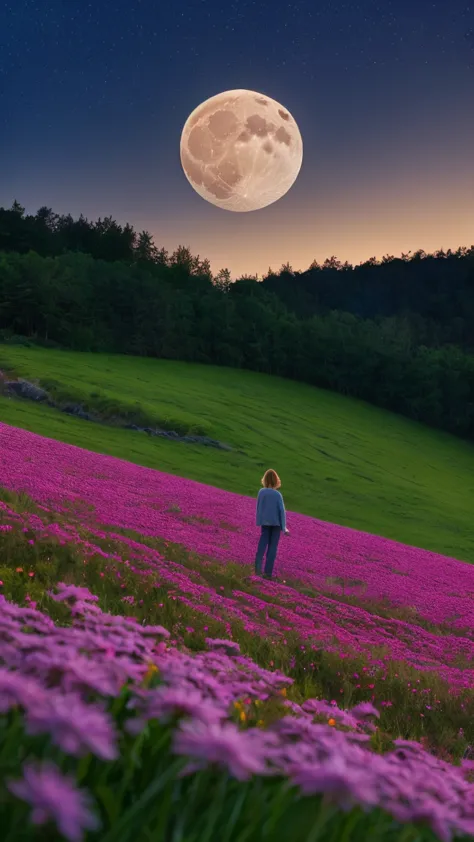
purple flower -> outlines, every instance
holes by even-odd
[[[69,609],[73,616],[83,616],[93,614],[101,615],[101,610],[99,606],[86,600],[77,599],[71,604],[69,604]]]
[[[205,699],[200,692],[177,688],[159,688],[150,699],[150,710],[156,710],[156,716],[167,716],[177,713],[181,713],[188,716],[194,716],[197,720],[210,723],[218,721],[223,718],[223,712],[214,704]]]
[[[239,731],[233,723],[219,724],[215,723],[207,724],[194,720],[182,723],[175,737],[174,750],[177,754],[186,755],[199,762],[191,768],[201,768],[208,764],[215,764],[226,768],[232,776],[240,780],[246,780],[254,774],[263,774],[266,770],[259,734]]]
[[[301,715],[305,715],[303,710],[301,706],[294,702],[288,699],[284,699],[283,702],[283,706],[287,708],[292,711],[293,711],[294,714]]]
[[[145,626],[140,629],[142,635],[146,637],[147,636],[161,636],[166,638],[170,638],[170,632],[161,625],[157,625],[155,626]]]
[[[348,741],[352,743],[357,743],[361,744],[369,742],[371,738],[369,734],[356,732],[347,732],[346,736]]]
[[[6,669],[0,669],[0,713],[5,713],[13,707],[19,706],[27,710],[30,705],[40,703],[44,698],[46,694],[44,688],[34,679]]]
[[[372,718],[380,718],[380,714],[378,710],[369,702],[362,702],[351,709],[350,714],[358,720],[361,721]]]
[[[92,689],[104,695],[115,696],[128,678],[127,672],[120,663],[120,659],[116,658],[105,662],[92,659],[83,655],[77,655],[76,647],[57,646],[51,645],[47,651],[33,652],[24,658],[23,668],[34,673],[41,678],[46,685],[60,686],[67,693],[75,691],[88,691]]]
[[[232,640],[218,639],[206,638],[205,640],[206,644],[210,649],[219,651],[219,650],[223,651],[227,654],[234,655],[240,653],[240,647],[238,643]]]
[[[58,583],[57,586],[58,594],[51,594],[52,599],[56,601],[70,601],[74,602],[78,601],[85,602],[98,602],[98,597],[94,595],[86,588],[70,584],[70,585],[63,583]]]
[[[137,733],[141,731],[148,720],[159,719],[166,722],[176,716],[192,717],[205,723],[215,723],[221,721],[227,713],[208,700],[198,691],[194,689],[188,689],[168,687],[160,687],[146,694],[138,718],[129,721],[127,728],[131,733]]]
[[[121,688],[126,682],[128,676],[119,658],[105,662],[84,657],[80,655],[74,658],[70,663],[63,663],[64,670],[61,681],[62,686],[66,693],[91,689],[105,696],[114,696],[118,694]]]
[[[24,766],[22,779],[8,782],[8,787],[11,793],[20,799],[26,802],[32,807],[31,820],[34,825],[42,825],[50,821],[55,823],[60,833],[70,842],[81,842],[84,830],[96,830],[99,824],[91,809],[90,799],[87,793],[76,788],[72,779],[63,776],[54,764],[45,763],[34,766],[30,764]]]
[[[432,798],[428,799],[423,799],[422,803],[411,810],[407,817],[408,821],[427,823],[442,842],[452,842],[453,837],[452,828],[452,818],[449,807],[439,803]]]
[[[30,708],[27,718],[27,729],[30,734],[48,733],[54,743],[67,753],[80,756],[90,752],[106,761],[117,758],[116,735],[110,717],[102,709],[83,703],[80,698],[72,694],[64,695],[51,691],[35,709]]]
[[[302,708],[303,712],[311,713],[328,719],[333,719],[339,724],[345,727],[356,729],[358,725],[358,722],[351,712],[342,711],[335,705],[329,704],[327,701],[314,699],[310,699],[303,703]]]
[[[397,749],[397,756],[401,757],[401,758],[405,757],[405,752],[408,752],[410,756],[424,754],[424,750],[422,746],[419,742],[398,738],[392,741]]]
[[[319,764],[302,764],[291,769],[291,779],[301,789],[304,794],[324,794],[334,801],[343,809],[349,809],[355,804],[375,805],[377,801],[375,778],[371,773],[365,774],[362,767],[350,766],[342,754],[334,754],[325,761]]]

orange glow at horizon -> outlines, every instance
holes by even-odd
[[[315,202],[289,202],[285,208],[240,215],[235,225],[235,215],[216,210],[211,219],[190,220],[168,225],[156,224],[156,240],[160,245],[166,235],[166,247],[171,251],[179,244],[188,245],[193,253],[209,259],[214,273],[224,267],[229,268],[234,279],[244,274],[263,276],[270,266],[275,271],[287,262],[296,270],[306,270],[314,259],[321,263],[333,254],[340,260],[356,265],[372,257],[380,258],[387,254],[396,256],[421,249],[428,253],[474,244],[474,190],[466,179],[463,184],[440,185],[432,183],[404,191],[391,190],[393,202],[383,191],[348,199],[331,197],[331,202],[322,200],[319,208]]]

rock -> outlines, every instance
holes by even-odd
[[[219,441],[205,436],[193,435],[181,435],[175,431],[165,430],[158,428],[141,427],[131,423],[124,425],[126,429],[130,429],[136,431],[144,432],[149,435],[166,438],[175,441],[191,444],[197,444],[227,451],[232,451],[232,447]]]
[[[227,451],[231,451],[232,449],[229,445],[205,436],[186,436],[182,438],[182,441],[193,444],[200,444],[205,446],[212,447],[223,450]]]
[[[41,402],[46,401],[48,405],[70,415],[92,422],[101,423],[100,418],[88,412],[79,404],[71,403],[60,405],[50,398],[45,390],[25,380],[3,381],[3,388],[6,393],[14,394],[26,399]],[[143,427],[131,423],[121,425],[127,429],[146,433],[151,436],[156,436],[179,442],[210,447],[226,451],[233,451],[231,446],[206,436],[194,435],[181,435],[176,431],[157,428]]]
[[[82,406],[77,404],[68,404],[60,407],[61,411],[67,414],[76,416],[84,420],[93,421],[99,420],[92,415],[84,410]]]
[[[40,401],[47,401],[48,395],[46,391],[40,387],[25,380],[20,379],[16,381],[6,381],[5,386],[6,391],[12,393],[29,400]]]

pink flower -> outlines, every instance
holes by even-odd
[[[85,792],[78,790],[72,779],[64,777],[57,767],[49,763],[35,765],[29,764],[24,767],[22,779],[10,781],[8,785],[9,790],[18,798],[28,803],[32,807],[31,822],[35,825],[42,825],[51,820],[55,823],[62,836],[70,842],[81,842],[85,830],[96,830],[99,824],[91,809],[91,799]]]

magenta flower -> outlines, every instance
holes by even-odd
[[[128,730],[133,733],[139,732],[148,720],[157,719],[165,722],[175,717],[192,717],[205,723],[215,723],[224,719],[227,711],[206,699],[198,690],[167,687],[160,687],[155,690],[148,692],[139,708],[139,716],[128,723]]]
[[[419,822],[428,824],[439,839],[443,842],[452,842],[453,838],[453,816],[449,807],[439,803],[432,798],[424,798],[420,804],[408,811],[407,821]],[[471,828],[473,823],[471,822]]]
[[[98,597],[94,595],[86,588],[73,585],[72,584],[58,583],[57,586],[58,594],[51,594],[52,599],[56,601],[70,601],[74,602],[78,601],[85,602],[98,602]]]
[[[380,714],[378,710],[369,702],[362,702],[351,709],[351,713],[355,718],[359,720],[363,720],[373,718],[380,718]]]
[[[17,672],[0,668],[0,713],[5,713],[13,707],[18,706],[26,710],[41,703],[44,699],[46,694],[44,689],[39,682],[32,678]]]
[[[355,729],[358,724],[357,719],[352,715],[352,711],[347,712],[339,709],[335,703],[329,703],[323,700],[310,699],[302,704],[302,710],[307,713],[311,713],[319,716],[324,717],[328,720],[333,719],[342,726]]]
[[[195,720],[182,723],[175,736],[174,747],[175,753],[187,756],[196,762],[191,768],[201,768],[207,765],[217,765],[223,767],[234,777],[240,780],[245,780],[255,774],[263,774],[266,769],[266,765],[257,734],[252,735],[248,732],[242,732],[232,723],[221,724],[211,723],[206,724]]]
[[[98,757],[110,761],[118,756],[115,730],[109,715],[99,708],[85,703],[77,696],[72,694],[64,695],[57,692],[51,692],[35,707],[30,707],[27,717],[27,731],[32,734],[48,733],[53,742],[65,752],[79,757],[90,752]]]
[[[222,651],[228,654],[232,655],[236,654],[240,654],[240,646],[236,641],[229,640],[206,638],[205,641],[208,648],[217,651]]]
[[[364,774],[362,768],[350,765],[342,754],[332,756],[320,764],[316,764],[296,766],[291,770],[291,780],[306,794],[324,794],[337,804],[343,809],[349,809],[356,804],[363,804],[369,807],[377,804],[376,778],[370,773]]]
[[[72,779],[63,776],[54,764],[45,763],[37,766],[29,764],[24,766],[22,779],[9,781],[8,786],[10,792],[18,798],[28,803],[32,807],[31,820],[34,825],[41,825],[51,822],[55,824],[62,836],[70,842],[81,842],[85,830],[96,830],[100,824],[91,809],[91,802],[87,793],[77,789]]]
[[[170,633],[167,629],[160,625],[154,626],[145,626],[141,628],[141,634],[147,637],[152,637],[159,636],[163,637],[168,638],[170,637]]]

